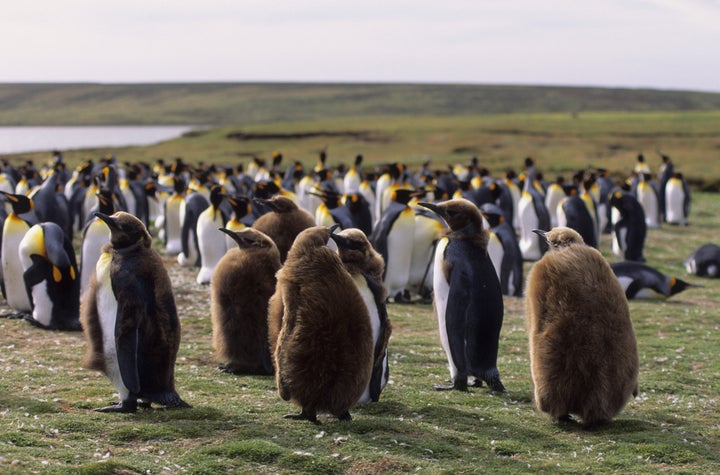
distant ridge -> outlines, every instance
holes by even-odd
[[[364,116],[397,115],[475,115],[517,113],[579,113],[593,111],[697,111],[720,110],[720,93],[669,90],[578,87],[498,85],[313,83],[176,83],[112,84],[79,83],[47,84],[39,83],[17,84],[0,84],[0,125],[121,125],[125,124],[228,125]]]

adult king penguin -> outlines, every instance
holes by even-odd
[[[523,293],[523,259],[514,230],[511,225],[506,219],[501,208],[493,204],[487,203],[481,206],[481,210],[490,227],[490,242],[495,238],[499,245],[496,263],[491,253],[491,258],[499,278],[503,295],[521,297]]]
[[[370,319],[366,305],[354,281],[343,265],[338,254],[327,246],[331,230],[325,227],[313,227],[303,231],[297,236],[284,264],[277,274],[277,287],[273,299],[279,300],[277,307],[282,315],[282,324],[275,346],[274,358],[277,388],[282,399],[293,402],[302,408],[300,415],[286,415],[287,418],[306,419],[317,423],[317,412],[327,412],[343,420],[351,420],[349,410],[360,398],[370,382],[372,372],[374,347]]]
[[[616,190],[612,194],[609,202],[612,208],[612,218],[613,230],[612,249],[613,253],[627,260],[645,262],[643,252],[647,229],[643,208],[632,194],[624,191]]]
[[[701,246],[692,252],[684,262],[687,273],[705,277],[715,278],[720,277],[720,246],[713,243],[708,243]]]
[[[527,169],[524,180],[523,190],[517,207],[518,221],[520,228],[520,235],[519,244],[524,260],[534,261],[540,259],[547,249],[547,244],[532,232],[533,229],[538,228],[546,230],[550,228],[550,216],[545,205],[544,197],[537,188],[535,181],[536,181],[535,165],[533,159],[529,158],[525,162]]]
[[[135,412],[139,403],[145,406],[155,403],[170,407],[190,407],[180,397],[174,388],[174,367],[181,336],[181,331],[170,279],[159,255],[151,249],[151,237],[143,223],[135,217],[125,212],[118,212],[110,216],[95,212],[97,217],[106,222],[111,231],[111,241],[105,247],[81,304],[81,320],[88,346],[84,367],[104,372],[120,395],[120,402],[97,410],[101,412]]]
[[[268,302],[275,290],[276,279],[275,274],[281,267],[279,251],[273,241],[266,235],[252,228],[246,228],[236,232],[223,228],[219,230],[226,234],[238,245],[234,248],[230,248],[218,263],[211,281],[211,316],[213,331],[213,344],[218,360],[225,361],[220,367],[224,372],[239,374],[273,374],[273,366],[268,344]]]
[[[227,245],[226,240],[222,233],[218,233],[217,229],[224,226],[227,219],[220,208],[225,196],[223,187],[219,185],[214,185],[211,190],[210,195],[210,204],[198,217],[196,228],[201,262],[201,267],[196,278],[197,283],[202,284],[209,284],[212,278],[213,273],[217,264],[227,251]]]
[[[80,292],[79,272],[72,243],[60,226],[53,222],[45,222],[31,227],[20,242],[18,253],[24,270],[23,279],[32,306],[32,315],[25,318],[30,322],[45,329],[81,331],[79,316]]]
[[[628,303],[622,288],[609,265],[599,251],[585,244],[579,234],[570,228],[558,227],[548,232],[536,230],[549,244],[549,252],[531,268],[528,278],[526,300],[526,309],[531,367],[536,407],[550,416],[555,421],[570,421],[572,414],[579,415],[586,428],[609,421],[623,409],[631,395],[637,395],[639,362],[635,336],[630,318]]]
[[[438,317],[441,342],[447,355],[452,382],[450,386],[436,385],[436,389],[443,390],[447,389],[468,390],[468,376],[475,376],[475,386],[481,386],[484,380],[493,391],[505,391],[497,367],[498,345],[504,310],[501,287],[495,270],[487,252],[488,232],[483,226],[480,211],[472,202],[459,198],[436,204],[423,202],[418,204],[433,211],[447,222],[449,229],[436,247],[434,262],[434,305]]]
[[[658,296],[661,298],[667,298],[680,292],[689,287],[694,287],[694,285],[677,278],[662,273],[656,269],[642,263],[629,261],[623,261],[610,264],[612,269],[624,290],[628,300],[633,299],[639,299],[654,298]]]
[[[665,213],[666,221],[670,224],[687,226],[690,207],[691,197],[689,188],[682,174],[676,172],[667,182],[665,190]]]
[[[87,289],[90,277],[95,271],[96,264],[102,252],[102,247],[110,241],[110,229],[104,221],[94,216],[87,221],[82,233],[81,254],[80,285],[81,295]],[[98,202],[98,209],[100,213],[110,215],[115,212],[115,207],[113,202],[112,193],[108,188],[100,188],[97,194]]]
[[[378,402],[382,390],[387,384],[389,376],[389,369],[387,348],[392,329],[388,316],[385,302],[386,298],[386,293],[382,283],[382,278],[384,263],[381,256],[372,247],[366,236],[360,229],[350,228],[329,236],[336,242],[341,260],[355,283],[367,307],[371,322],[374,347],[372,376],[368,385],[357,403]]]

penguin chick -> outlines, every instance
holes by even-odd
[[[386,292],[382,282],[384,262],[381,256],[372,247],[364,232],[356,228],[349,228],[337,234],[330,234],[330,238],[337,244],[339,254],[343,264],[355,283],[367,307],[371,322],[374,347],[372,376],[368,386],[357,403],[363,403],[371,401],[378,402],[382,389],[386,386],[389,376],[389,369],[387,348],[392,329],[388,316],[385,302],[386,298]]]
[[[249,228],[236,232],[221,228],[219,230],[226,234],[237,243],[236,247],[229,249],[217,265],[211,281],[211,313],[213,332],[213,344],[218,360],[228,362],[220,366],[223,371],[236,374],[273,374],[273,368],[268,343],[268,301],[274,292],[276,280],[275,275],[281,266],[279,252],[275,244],[269,237],[257,230]]]
[[[282,324],[277,340],[274,355],[277,388],[282,399],[299,405],[303,411],[298,415],[287,415],[288,418],[305,419],[316,422],[318,411],[327,412],[343,420],[351,420],[349,410],[359,399],[370,381],[373,363],[373,337],[368,310],[350,274],[346,271],[338,254],[326,245],[331,231],[325,227],[314,227],[301,231],[289,252],[285,264],[278,273],[276,293],[282,307]]]
[[[663,298],[667,298],[680,292],[689,287],[694,287],[696,286],[677,278],[666,275],[655,269],[647,265],[641,263],[630,261],[623,261],[610,264],[612,269],[624,290],[628,300],[636,298],[652,298],[658,295]]]
[[[84,367],[106,373],[120,396],[120,402],[97,410],[101,412],[135,412],[138,404],[148,405],[153,402],[169,407],[190,407],[179,396],[174,387],[174,367],[181,336],[181,331],[170,279],[159,255],[151,249],[151,237],[143,223],[137,218],[125,212],[118,212],[110,216],[100,213],[94,215],[106,222],[111,232],[111,240],[104,248],[81,304],[81,320],[88,346]]]
[[[559,227],[547,232],[539,230],[534,231],[549,243],[549,252],[533,266],[528,277],[526,300],[526,311],[532,376],[536,408],[550,415],[554,421],[571,420],[570,414],[579,415],[586,428],[609,421],[623,409],[631,395],[637,395],[639,362],[635,335],[630,318],[628,303],[622,288],[609,265],[599,251],[586,245],[579,234],[569,228]]]
[[[502,326],[504,310],[501,286],[496,272],[487,252],[489,233],[483,228],[481,211],[471,202],[461,197],[437,204],[423,202],[418,204],[433,211],[446,221],[449,227],[436,247],[434,262],[434,305],[438,318],[441,343],[447,354],[452,384],[448,386],[436,385],[437,390],[453,389],[467,391],[469,375],[475,376],[475,386],[480,386],[484,380],[493,391],[505,391],[497,367],[497,359],[500,331]]]
[[[270,237],[276,244],[280,253],[281,258],[281,262],[284,262],[296,236],[304,229],[315,226],[315,221],[313,216],[308,212],[298,207],[292,199],[277,195],[268,200],[256,200],[267,206],[271,211],[261,216],[253,223],[252,227],[262,232]]]

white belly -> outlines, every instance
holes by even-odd
[[[542,254],[539,243],[538,236],[531,231],[538,228],[538,218],[535,211],[531,195],[528,193],[523,193],[518,205],[518,217],[520,225],[520,235],[519,246],[524,260],[537,260],[541,258]]]
[[[414,212],[409,207],[397,218],[387,239],[387,253],[388,257],[386,265],[385,285],[390,296],[394,296],[399,292],[403,291],[407,285],[409,276],[412,256],[412,243],[415,225]]]
[[[368,287],[364,276],[360,275],[353,275],[353,279],[360,294],[368,310],[372,331],[373,349],[381,336],[380,333],[380,320],[378,311],[372,291]],[[362,404],[370,401],[370,388],[368,384],[358,402],[358,403]],[[384,387],[387,381],[385,380],[381,383],[381,387]]]
[[[438,319],[439,333],[442,346],[446,353],[450,373],[453,380],[457,374],[457,368],[454,364],[450,350],[446,326],[446,313],[449,291],[449,284],[444,275],[443,270],[443,256],[448,242],[448,238],[444,238],[439,241],[435,251],[434,262],[434,275],[433,279],[434,297],[434,304]]]
[[[23,275],[23,270],[19,255],[19,247],[24,235],[18,232],[7,233],[8,226],[5,226],[5,232],[2,244],[2,253],[1,260],[3,271],[4,282],[8,306],[19,312],[27,312],[31,311],[31,305],[24,282]]]
[[[212,208],[209,208],[198,217],[197,228],[198,243],[200,250],[201,264],[201,268],[196,279],[198,283],[205,284],[210,282],[216,266],[227,250],[225,235],[217,229],[223,226],[222,217],[219,211],[215,213],[215,217],[213,218]]]

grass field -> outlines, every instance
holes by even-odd
[[[697,245],[717,240],[718,195],[696,192],[689,228],[665,226],[649,232],[645,253],[650,265],[704,287],[690,289],[665,301],[632,301],[630,305],[640,353],[640,393],[612,423],[590,433],[575,426],[557,425],[533,409],[523,299],[507,298],[498,365],[508,393],[499,395],[478,388],[466,393],[433,391],[432,384],[446,381],[448,372],[430,305],[388,305],[394,331],[389,347],[391,379],[379,402],[353,409],[351,423],[321,417],[321,426],[281,418],[297,409],[278,397],[271,377],[236,376],[220,373],[213,359],[208,288],[196,285],[194,272],[178,266],[172,258],[165,258],[172,279],[182,324],[182,341],[176,368],[176,385],[181,396],[195,407],[187,410],[140,410],[136,415],[100,414],[92,410],[114,400],[113,389],[105,376],[80,368],[85,346],[81,334],[42,331],[18,320],[0,319],[0,473],[85,473],[90,474],[169,473],[539,473],[720,473],[720,364],[717,351],[720,332],[717,310],[720,293],[717,280],[704,280],[686,275],[681,262]],[[609,258],[609,237],[604,235],[600,248]]]

